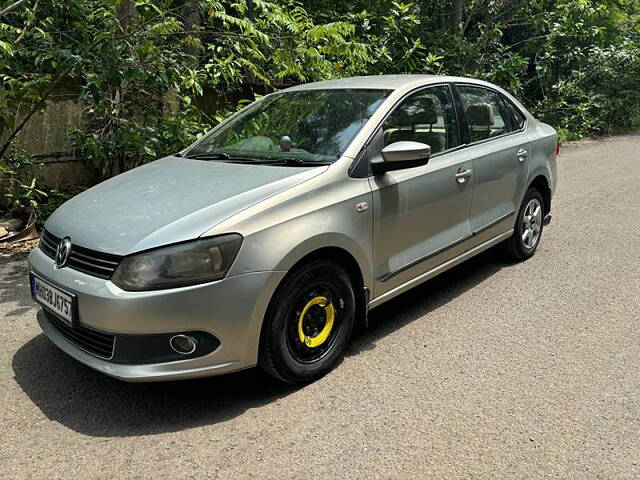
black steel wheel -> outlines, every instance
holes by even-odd
[[[345,270],[333,261],[315,260],[291,272],[280,285],[273,298],[269,307],[262,330],[259,363],[260,367],[272,376],[289,383],[306,383],[323,375],[332,369],[340,359],[351,335],[355,316],[355,296],[349,276]]]

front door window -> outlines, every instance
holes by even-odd
[[[399,141],[412,141],[424,143],[430,146],[432,154],[440,153],[455,147],[460,144],[457,122],[449,87],[445,86],[435,86],[419,92],[409,97],[398,107],[393,112],[386,120],[383,125],[384,146]]]

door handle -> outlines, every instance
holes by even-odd
[[[470,169],[466,169],[460,168],[455,175],[456,181],[460,184],[464,184],[467,180],[472,174],[472,170]]]
[[[519,162],[519,163],[523,163],[525,162],[527,157],[528,157],[528,152],[526,149],[522,148],[517,151],[516,155]]]

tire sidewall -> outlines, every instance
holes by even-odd
[[[289,382],[298,383],[310,381],[323,375],[333,368],[343,353],[352,333],[355,316],[355,296],[349,276],[345,270],[333,262],[325,261],[319,261],[299,269],[286,278],[279,288],[268,310],[265,328],[269,329],[266,333],[265,341],[269,342],[269,346],[274,366],[280,377]],[[292,306],[310,287],[314,281],[330,282],[335,287],[344,303],[344,307],[339,309],[341,320],[338,331],[329,350],[319,359],[311,363],[303,363],[294,358],[287,342],[287,323],[290,319]]]

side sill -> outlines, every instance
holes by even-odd
[[[489,229],[506,220],[511,217],[515,214],[515,210],[512,211],[502,216],[481,228],[476,230],[472,232],[472,236],[478,235],[479,234]]]
[[[495,226],[513,216],[516,211],[512,211],[495,220],[483,227],[472,232],[472,234],[455,241],[429,254],[407,264],[392,272],[386,274],[376,279],[381,282],[385,282],[401,273],[430,259],[454,247]],[[550,220],[550,214],[549,216],[549,222]]]
[[[431,253],[405,265],[394,271],[386,274],[378,279],[381,282],[385,282],[409,269],[414,267],[466,241],[472,237],[472,235],[469,235],[453,242]]]
[[[369,302],[369,308],[373,308],[422,283],[453,267],[510,237],[513,233],[513,228],[471,249],[448,261],[430,270],[383,294]]]

